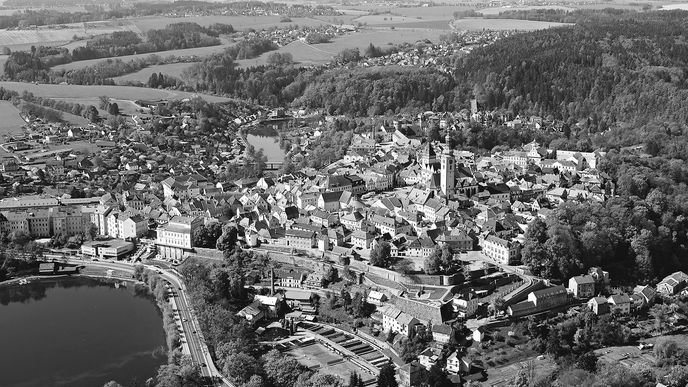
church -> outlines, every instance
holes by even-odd
[[[435,191],[436,195],[445,197],[448,200],[454,199],[459,195],[469,197],[477,193],[478,189],[477,182],[470,170],[468,170],[461,164],[456,161],[453,151],[449,147],[449,135],[447,134],[442,152],[438,159],[437,155],[430,142],[428,142],[421,146],[417,154],[417,160],[421,170],[421,180],[428,189]]]

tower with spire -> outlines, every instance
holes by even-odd
[[[445,146],[442,153],[440,162],[441,166],[440,171],[440,187],[444,195],[449,199],[455,196],[455,180],[456,162],[454,158],[453,153],[450,148],[449,143],[450,137],[448,132],[445,138]]]

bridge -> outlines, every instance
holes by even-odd
[[[280,169],[283,166],[284,162],[280,161],[278,162],[269,162],[265,163],[265,168],[264,166],[263,170],[268,171],[276,171]],[[246,167],[255,165],[255,163],[248,162],[244,162],[246,163],[235,164],[242,167]]]

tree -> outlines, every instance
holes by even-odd
[[[294,358],[282,355],[278,350],[272,350],[262,356],[262,359],[264,364],[263,368],[268,381],[273,385],[283,387],[294,387],[296,382],[301,374],[305,371],[305,367],[301,366]]]
[[[576,367],[588,372],[593,373],[597,371],[598,359],[594,352],[587,352],[579,357],[576,361]]]
[[[224,361],[224,365],[222,369],[224,374],[228,376],[234,383],[239,384],[247,383],[255,375],[259,375],[262,371],[259,363],[251,356],[243,352],[239,352],[226,357]]]
[[[105,96],[100,96],[99,99],[99,108],[102,110],[107,110],[110,103],[109,100],[110,100],[109,97]]]
[[[389,243],[385,241],[382,241],[377,243],[375,247],[371,250],[370,257],[370,264],[374,266],[381,267],[388,267],[391,263],[391,247]]]
[[[221,251],[233,250],[236,246],[238,239],[238,232],[235,226],[230,225],[226,225],[223,227],[223,231],[221,235],[217,240],[216,244],[216,248]]]
[[[103,385],[103,387],[123,387],[122,385],[114,381],[110,381]]]
[[[99,115],[98,110],[95,106],[91,105],[89,105],[83,114],[85,118],[86,118],[92,123],[97,123],[100,119]]]
[[[388,363],[383,366],[380,370],[377,380],[377,387],[398,387],[398,384],[396,380],[396,373],[394,367]]]
[[[108,114],[112,115],[116,115],[115,116],[120,114],[118,104],[113,102],[109,104],[107,110],[108,110]]]

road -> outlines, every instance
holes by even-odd
[[[183,332],[182,337],[186,343],[191,357],[194,362],[200,366],[201,375],[207,380],[220,381],[221,385],[235,387],[228,379],[224,377],[216,367],[213,361],[201,332],[200,326],[192,308],[188,300],[184,283],[174,271],[150,265],[144,265],[146,268],[156,272],[164,279],[170,282],[176,304],[178,310]],[[115,270],[124,272],[133,275],[135,265],[129,263],[109,261],[95,261],[75,259],[69,259],[63,260],[60,255],[60,261],[81,266],[92,267]],[[217,384],[213,382],[209,382],[210,386]]]

